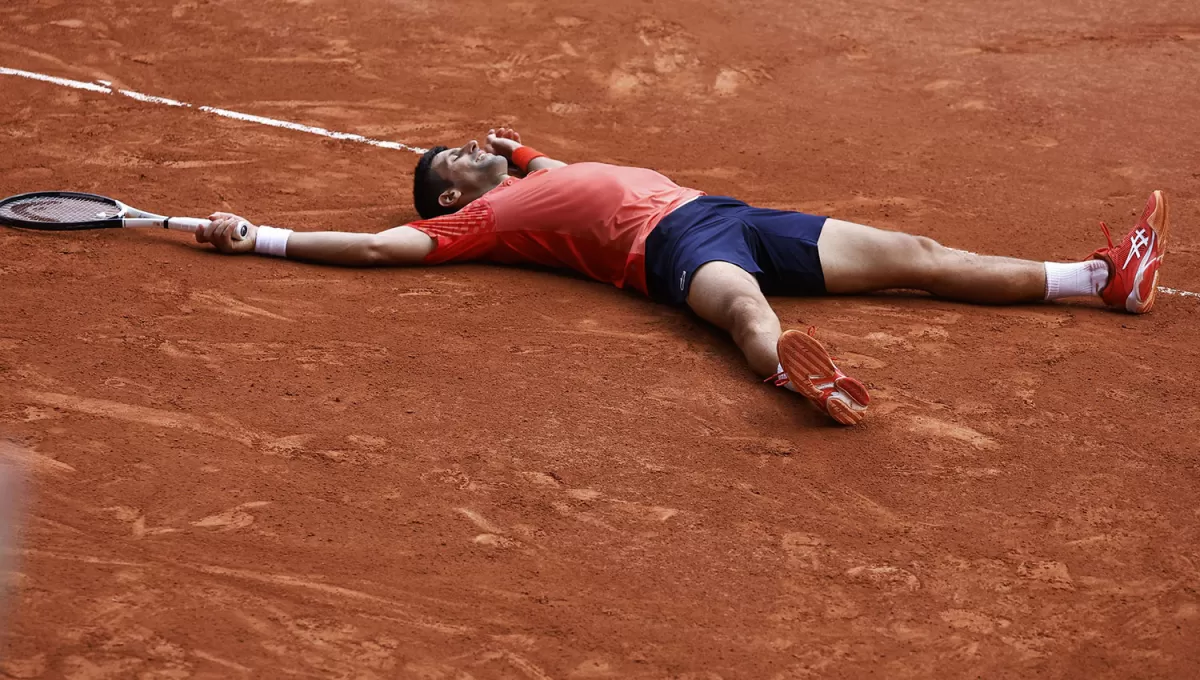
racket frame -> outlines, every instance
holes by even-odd
[[[98,220],[64,223],[27,221],[19,223],[8,221],[8,226],[49,231],[63,231],[110,228],[161,228],[194,233],[205,228],[211,224],[210,220],[197,218],[165,216],[134,208],[117,199],[88,193],[64,191],[43,191],[25,193],[6,198],[3,202],[15,201],[23,198],[35,196],[56,197],[75,197],[94,200],[98,198],[113,203],[118,211],[114,216]],[[234,240],[243,240],[248,231],[247,226],[243,221],[233,235]],[[43,223],[48,226],[36,226]]]

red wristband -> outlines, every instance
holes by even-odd
[[[513,163],[523,172],[528,172],[528,167],[531,162],[537,158],[546,157],[546,155],[528,146],[521,146],[514,151],[512,157]]]

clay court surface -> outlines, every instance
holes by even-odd
[[[178,233],[139,231],[50,234],[0,230],[0,454],[31,471],[0,678],[403,678],[1196,677],[1200,672],[1200,416],[1196,403],[1200,298],[1162,294],[1152,315],[1132,318],[1089,304],[984,309],[914,296],[775,300],[785,327],[812,326],[876,398],[862,427],[838,429],[796,397],[758,384],[729,340],[686,314],[603,285],[551,273],[485,266],[366,271],[216,254]],[[1191,1],[822,2],[560,2],[11,0],[0,6],[0,65],[421,146],[460,142],[511,122],[538,148],[559,158],[645,165],[710,193],[921,233],[958,248],[1039,259],[1080,259],[1103,243],[1098,219],[1123,236],[1153,188],[1168,190],[1174,223],[1161,285],[1200,292],[1196,144],[1200,134],[1200,9]],[[166,214],[203,216],[216,209],[295,229],[377,230],[413,219],[409,188],[416,155],[0,75],[0,195],[47,189],[94,191]]]

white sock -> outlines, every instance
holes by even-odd
[[[1101,289],[1107,285],[1109,276],[1108,264],[1103,260],[1093,259],[1082,262],[1070,263],[1045,262],[1046,288],[1045,300],[1055,300],[1070,297],[1099,295]]]
[[[783,368],[781,362],[778,366],[777,370],[781,379],[786,379],[787,376]],[[795,386],[789,381],[786,381],[782,386],[794,392],[798,392]]]

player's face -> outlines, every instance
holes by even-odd
[[[433,163],[433,170],[449,181],[464,194],[472,194],[485,187],[489,188],[495,184],[496,180],[507,172],[507,160],[503,157],[483,151],[474,139],[458,149],[448,149],[438,154]]]

